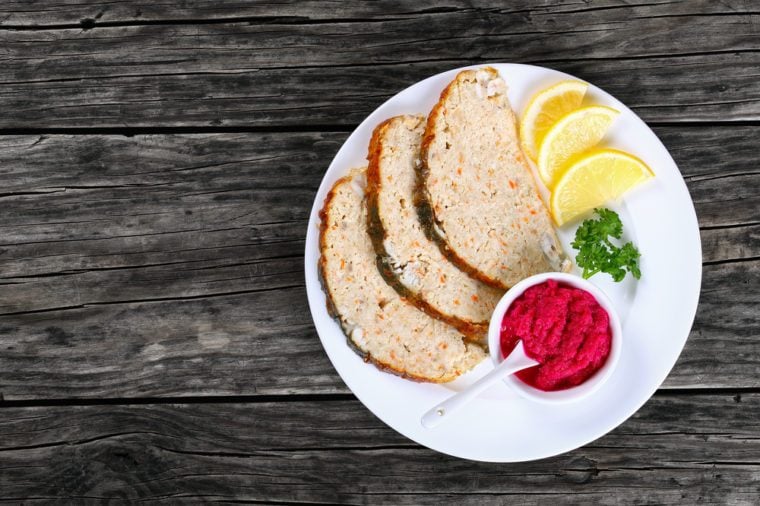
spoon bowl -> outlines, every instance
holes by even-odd
[[[490,372],[468,388],[450,397],[443,402],[438,404],[426,412],[421,419],[422,425],[427,428],[433,428],[449,417],[485,390],[505,377],[525,368],[536,366],[538,362],[532,359],[525,354],[522,342],[519,342],[508,356]]]

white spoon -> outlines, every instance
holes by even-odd
[[[505,377],[509,375],[532,366],[538,365],[538,362],[528,357],[525,353],[522,341],[520,341],[509,355],[493,370],[466,389],[453,395],[443,402],[438,404],[423,415],[421,419],[422,425],[426,428],[432,428],[449,418],[482,392]]]

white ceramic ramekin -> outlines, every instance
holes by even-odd
[[[508,290],[497,305],[491,318],[488,335],[489,347],[491,358],[495,366],[499,365],[503,359],[500,341],[501,323],[511,303],[531,287],[549,280],[555,280],[561,283],[589,292],[608,313],[612,338],[610,353],[605,363],[595,374],[579,385],[568,389],[553,391],[543,391],[535,388],[523,382],[514,375],[507,376],[504,380],[510,387],[524,397],[535,401],[547,403],[560,403],[576,401],[593,393],[607,380],[617,364],[620,356],[622,345],[622,331],[619,317],[608,297],[597,287],[581,277],[569,274],[553,272],[534,275],[521,281]]]

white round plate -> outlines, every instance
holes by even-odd
[[[470,404],[464,412],[433,429],[423,429],[419,418],[432,406],[476,380],[493,367],[488,359],[462,378],[445,385],[415,383],[381,371],[363,361],[348,345],[339,325],[329,316],[317,272],[319,211],[331,186],[351,168],[366,165],[367,148],[373,128],[382,121],[398,114],[429,113],[444,87],[463,69],[485,66],[481,65],[448,71],[424,80],[398,93],[369,115],[348,138],[328,168],[315,199],[310,217],[305,250],[305,277],[310,310],[322,344],[337,372],[360,401],[385,423],[413,441],[440,452],[467,459],[495,462],[513,462],[539,459],[569,451],[593,441],[622,423],[646,402],[668,375],[685,344],[695,315],[701,283],[701,245],[695,210],[678,168],[662,143],[640,118],[618,100],[591,84],[585,102],[607,105],[622,111],[603,143],[629,152],[643,159],[655,171],[655,179],[626,194],[622,203],[611,205],[623,219],[626,240],[633,240],[642,254],[640,264],[642,279],[613,283],[606,274],[598,274],[590,280],[609,295],[623,322],[623,347],[619,364],[607,382],[594,394],[578,402],[561,405],[540,404],[521,397],[504,384],[496,385]],[[534,92],[572,76],[546,68],[515,64],[492,64],[507,82],[509,99],[519,115]],[[575,234],[573,227],[559,232],[567,253],[576,254],[569,244]]]

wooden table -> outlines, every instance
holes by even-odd
[[[672,2],[469,2],[275,2],[44,1],[7,0],[0,4],[0,405],[0,503],[93,502],[108,499],[276,503],[503,504],[759,503],[760,489],[760,174],[757,167],[760,114],[760,15],[755,3],[740,0]],[[635,416],[605,437],[571,453],[541,461],[512,465],[481,464],[447,457],[412,443],[380,422],[357,401],[330,365],[312,325],[304,291],[303,250],[309,208],[329,161],[356,124],[391,95],[426,76],[459,66],[493,61],[533,63],[569,72],[596,84],[621,99],[654,128],[680,166],[699,215],[704,263],[701,300],[694,327],[680,360],[660,390]]]

